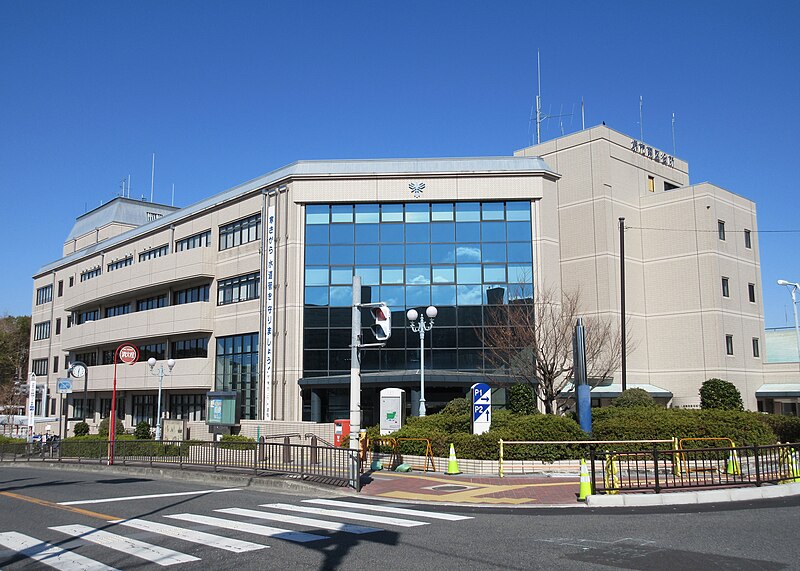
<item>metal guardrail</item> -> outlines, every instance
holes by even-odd
[[[290,436],[284,436],[282,442],[237,442],[195,442],[191,441],[115,440],[114,463],[125,465],[144,465],[183,469],[205,469],[262,475],[267,474],[295,475],[305,480],[360,489],[361,460],[357,450],[316,445],[312,437],[312,444],[295,444],[290,442]],[[0,444],[0,461],[28,462],[37,461],[107,464],[109,442],[105,441],[65,441],[56,446],[43,446],[36,443],[13,443]]]
[[[615,494],[626,491],[653,491],[657,493],[682,489],[715,488],[739,486],[800,482],[800,444],[777,444],[762,446],[661,450],[657,448],[628,452],[600,451],[590,448],[590,470],[592,493]]]

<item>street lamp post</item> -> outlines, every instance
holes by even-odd
[[[155,440],[161,440],[162,434],[161,424],[162,424],[161,416],[162,394],[163,379],[165,374],[163,364],[159,366],[158,370],[155,370],[156,360],[154,357],[150,357],[147,362],[150,369],[151,374],[159,377],[158,397],[157,410],[156,429]],[[170,372],[171,372],[175,365],[175,359],[167,359],[167,365]]]
[[[796,336],[796,340],[798,352],[798,357],[800,360],[800,325],[798,321],[797,300],[797,292],[800,287],[800,284],[787,281],[787,280],[780,279],[776,281],[778,285],[791,287],[791,293],[793,304],[794,317]]]
[[[434,319],[438,313],[436,306],[430,306],[425,310],[425,314],[430,319],[426,322],[423,315],[419,314],[415,309],[408,310],[407,315],[412,331],[419,334],[420,338],[420,386],[419,417],[426,417],[424,374],[424,340],[426,331],[431,331],[434,323]]]

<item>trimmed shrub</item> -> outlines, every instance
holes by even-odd
[[[107,418],[102,419],[99,425],[98,431],[98,435],[104,437],[102,438],[107,439],[109,435],[109,431],[110,417],[105,417]],[[122,420],[117,419],[115,423],[115,434],[118,435],[124,434],[124,429]]]
[[[713,378],[704,382],[701,386],[699,393],[701,401],[701,409],[743,410],[743,403],[741,395],[736,386],[729,382],[718,378]]]
[[[532,386],[526,383],[517,383],[508,388],[508,409],[512,412],[517,414],[528,415],[539,413],[537,406],[536,399]]]
[[[779,442],[790,443],[800,442],[800,417],[769,414],[760,414],[759,419],[775,433],[776,437]]]
[[[143,420],[136,425],[134,433],[134,437],[138,440],[148,440],[154,438],[151,432],[151,428],[148,422]]]
[[[466,414],[470,414],[470,403],[468,399],[463,397],[451,400],[438,414],[456,416]]]
[[[759,413],[740,411],[665,409],[659,407],[635,408],[608,407],[599,409],[593,409],[593,438],[599,440],[652,440],[677,438],[730,438],[738,446],[774,444],[776,440],[775,433],[761,421]],[[691,443],[686,447],[703,447],[703,443]]]
[[[222,436],[220,443],[220,448],[235,450],[252,450],[256,449],[256,443],[254,439],[243,435],[235,435],[227,434]]]
[[[77,423],[74,427],[74,434],[76,437],[85,436],[89,434],[90,429],[88,423],[84,421]]]
[[[613,400],[612,406],[624,408],[645,407],[653,407],[657,405],[653,398],[646,390],[639,388],[630,388],[622,392],[620,396]]]

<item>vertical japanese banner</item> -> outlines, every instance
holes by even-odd
[[[272,420],[272,385],[273,351],[274,300],[275,260],[275,206],[269,205],[267,214],[266,235],[266,270],[264,295],[266,300],[265,307],[265,330],[261,333],[264,337],[264,347],[263,366],[264,378],[263,386],[264,420]]]

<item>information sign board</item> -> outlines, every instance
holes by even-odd
[[[486,432],[490,429],[491,423],[491,388],[485,383],[477,383],[471,386],[472,400],[472,430],[473,434],[481,434]]]

